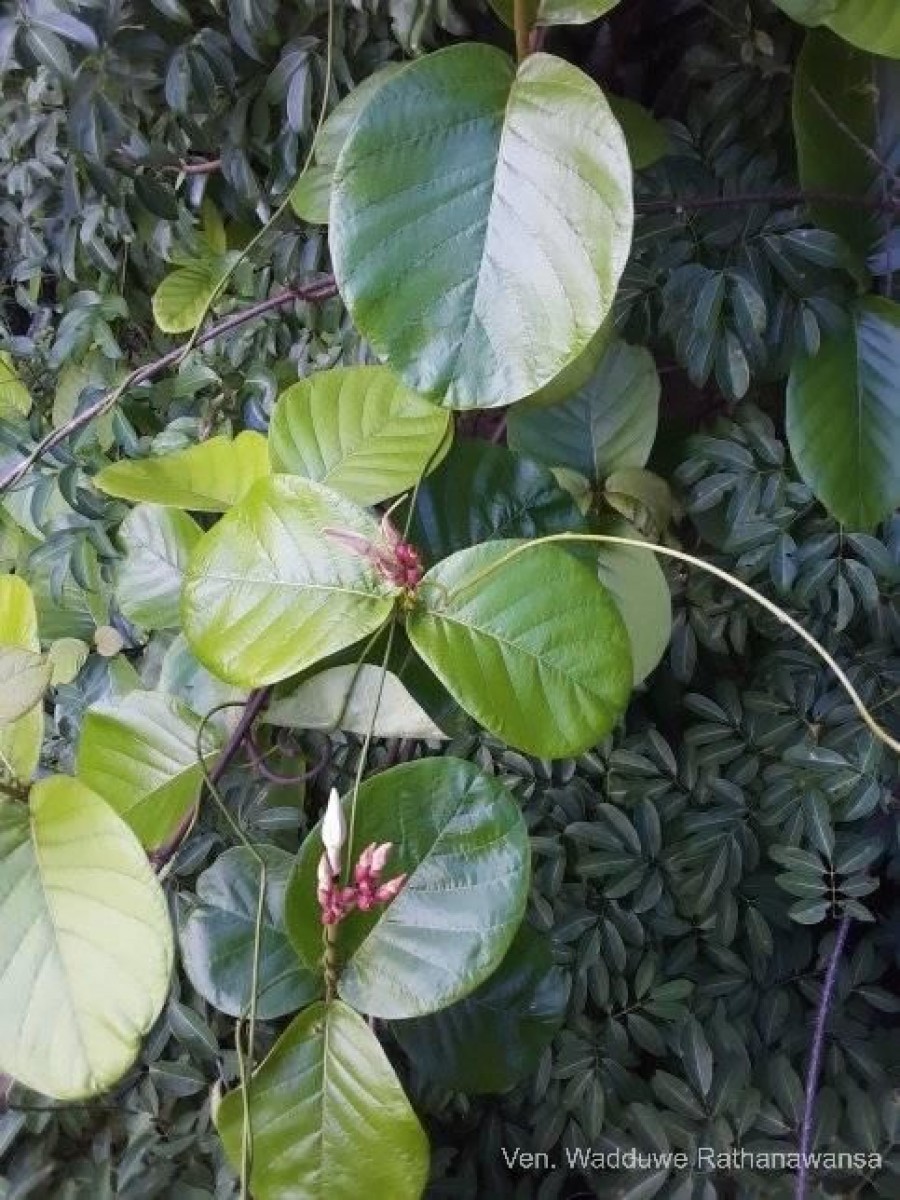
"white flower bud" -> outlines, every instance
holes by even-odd
[[[341,868],[341,853],[347,833],[343,810],[337,789],[333,788],[330,794],[322,825],[321,835],[323,844],[333,876],[339,875]]]

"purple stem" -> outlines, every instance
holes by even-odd
[[[251,692],[245,704],[240,718],[222,752],[210,773],[210,778],[214,784],[218,782],[239,751],[253,724],[269,699],[271,688],[263,688]]]
[[[818,1005],[806,1081],[804,1110],[800,1132],[799,1165],[794,1200],[806,1200],[808,1181],[807,1157],[810,1153],[815,1109],[827,1023],[835,989],[838,967],[846,942],[851,922],[850,916],[843,916],[838,926],[833,948],[829,958]]]

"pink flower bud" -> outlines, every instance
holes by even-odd
[[[401,874],[381,885],[375,893],[375,901],[380,904],[386,904],[391,902],[398,894],[404,885],[407,879],[407,874]]]
[[[379,876],[384,869],[392,851],[392,843],[388,842],[373,847],[373,852],[371,856],[371,871],[373,875]]]

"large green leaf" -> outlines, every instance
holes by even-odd
[[[250,1191],[257,1200],[358,1200],[362,1194],[385,1200],[419,1200],[427,1181],[429,1158],[427,1139],[378,1040],[365,1021],[340,1001],[315,1004],[297,1016],[250,1079],[249,1103],[253,1133]],[[224,1097],[215,1118],[227,1155],[236,1170],[241,1169],[245,1101],[240,1088]]]
[[[460,552],[431,568],[422,583],[419,603],[408,619],[408,633],[414,646],[459,704],[490,732],[519,748],[543,757],[562,757],[579,753],[607,734],[624,711],[631,689],[633,670],[627,633],[615,603],[590,568],[556,545],[532,547],[501,563],[515,542],[494,542]]]
[[[870,296],[857,304],[846,333],[826,339],[815,358],[800,357],[794,363],[788,385],[786,422],[789,445],[800,474],[833,516],[852,530],[870,530],[900,503],[900,305]]]
[[[146,848],[154,849],[168,842],[198,798],[203,776],[196,752],[200,719],[181,702],[157,692],[134,691],[115,702],[90,707],[82,724],[77,759],[77,777],[105,800],[134,831]],[[217,754],[220,743],[214,728],[204,732],[205,757],[208,762]]]
[[[32,786],[29,804],[0,803],[0,1064],[0,1068],[35,1090],[62,1100],[89,1096],[108,1089],[131,1066],[167,995],[173,954],[171,932],[164,895],[135,836],[100,798],[76,779],[51,776]]]
[[[116,597],[123,614],[131,621],[147,629],[176,628],[180,626],[180,601],[183,578],[190,552],[202,535],[200,527],[186,513],[154,504],[140,504],[131,511],[121,525],[119,537],[126,553],[117,570]]]
[[[468,762],[447,757],[414,761],[376,775],[360,787],[354,830],[354,854],[371,842],[395,844],[384,878],[405,872],[409,878],[395,900],[385,908],[353,913],[338,926],[338,953],[341,964],[338,993],[358,1010],[377,1016],[400,1019],[432,1013],[471,993],[500,964],[522,920],[529,886],[529,847],[527,833],[519,808],[503,785]],[[316,893],[316,869],[322,851],[318,826],[304,842],[288,892],[287,929],[299,953],[311,968],[320,963],[322,936]]]
[[[567,466],[600,484],[613,471],[626,467],[643,467],[649,458],[657,430],[660,390],[660,382],[652,357],[648,351],[617,340],[608,346],[594,374],[586,384],[562,403],[551,407],[520,405],[509,414],[507,426],[508,445],[549,466]]]
[[[414,389],[456,408],[488,407],[517,401],[546,385],[584,350],[609,312],[630,245],[632,222],[631,171],[624,138],[599,88],[576,68],[548,54],[533,54],[518,68],[496,48],[474,44],[451,47],[422,58],[388,80],[355,122],[338,160],[331,213],[331,247],[338,285],[360,331]]]
[[[365,736],[371,727],[373,736],[444,740],[446,736],[416,701],[395,674],[368,663],[335,666],[316,674],[267,706],[264,719],[269,724],[304,730],[334,731],[339,729]]]
[[[349,532],[375,542],[381,537],[380,525],[362,509],[326,487],[306,480],[280,475],[262,481],[203,538],[192,555],[186,578],[183,602],[184,629],[195,655],[216,675],[239,686],[258,687],[288,677],[375,632],[388,619],[398,589],[380,577],[366,558],[350,549],[333,532]]]
[[[570,984],[565,974],[554,965],[550,938],[523,924],[499,968],[478,989],[459,1002],[430,1016],[393,1024],[393,1033],[419,1073],[443,1088],[472,1093],[503,1092],[534,1070],[540,1057],[564,1019]]]
[[[28,584],[19,576],[1,575],[0,580],[0,646],[37,653],[40,649],[37,615],[33,594]],[[12,723],[0,726],[0,777],[4,774],[7,764],[19,781],[29,781],[36,770],[39,761],[44,729],[43,707],[38,704]]]
[[[641,683],[658,665],[669,643],[672,627],[672,610],[669,586],[655,554],[632,547],[610,544],[597,546],[597,564],[599,577],[615,601],[628,633],[632,656],[635,685]],[[604,523],[600,530],[605,533],[640,539],[638,532],[625,521],[614,520]]]
[[[184,968],[194,988],[213,1006],[231,1016],[245,1016],[249,1009],[260,877],[260,864],[246,847],[236,846],[222,854],[196,880],[196,903],[190,903],[179,920],[179,939]],[[276,846],[264,845],[255,848],[266,864],[266,881],[261,932],[256,1017],[268,1021],[299,1009],[320,995],[320,979],[302,967],[288,939],[284,924],[285,891],[295,858]]]
[[[854,195],[861,199],[858,207],[817,200],[809,206],[817,222],[836,233],[862,254],[867,254],[884,233],[884,216],[866,206],[866,199],[881,198],[891,181],[878,162],[896,161],[900,150],[900,116],[897,109],[900,92],[900,65],[864,53],[822,29],[808,34],[796,65],[793,98],[793,120],[801,184],[812,193]]]
[[[387,79],[404,67],[404,63],[388,63],[361,81],[352,91],[348,93],[329,115],[316,138],[314,166],[301,175],[291,192],[291,205],[295,213],[302,219],[315,224],[328,224],[334,170],[341,150],[352,127],[359,115]]]
[[[297,474],[325,484],[362,505],[372,505],[409,489],[427,468],[434,465],[440,448],[447,439],[451,414],[409,390],[391,371],[383,367],[350,367],[321,372],[292,386],[280,396],[272,419],[269,444],[273,470]]]
[[[95,485],[108,494],[135,502],[144,501],[191,511],[223,512],[243,497],[258,480],[268,475],[270,471],[266,438],[254,431],[244,431],[232,440],[222,434],[184,450],[153,458],[120,461],[102,470],[94,479]]]
[[[410,534],[411,541],[433,562],[479,542],[504,538],[528,538],[565,531],[585,529],[585,521],[574,500],[556,481],[549,470],[525,457],[482,441],[470,440],[457,442],[443,463],[419,488]]]

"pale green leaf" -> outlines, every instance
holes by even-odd
[[[359,1200],[361,1194],[392,1200],[419,1200],[424,1190],[429,1166],[428,1141],[378,1040],[364,1020],[339,1000],[328,1005],[317,1003],[299,1015],[280,1038],[250,1081],[249,1106],[253,1116],[253,1156],[249,1189],[257,1200]],[[232,1166],[239,1171],[242,1162],[244,1099],[239,1088],[225,1097],[216,1113],[216,1123]]]
[[[377,631],[386,622],[399,589],[382,578],[364,555],[346,546],[340,534],[351,534],[374,543],[381,538],[380,525],[367,512],[330,489],[301,478],[279,475],[263,480],[201,540],[190,559],[183,599],[184,630],[196,658],[221,678],[244,687],[260,687],[294,674]]]
[[[411,488],[426,469],[436,465],[442,445],[449,444],[450,414],[411,391],[386,367],[364,367],[339,368],[319,373],[291,386],[279,398],[271,422],[269,447],[273,470],[300,475],[321,482],[362,505],[373,505]]]
[[[268,475],[270,471],[266,438],[254,431],[243,431],[233,439],[220,435],[183,450],[153,458],[121,461],[103,469],[94,479],[95,486],[108,494],[134,502],[147,502],[190,511],[224,512],[246,494],[256,481]]]
[[[158,286],[152,297],[152,308],[155,321],[160,330],[167,333],[186,333],[192,331],[202,317],[223,273],[223,263],[217,258],[196,260],[178,267],[167,275]]]
[[[614,601],[590,568],[556,545],[529,547],[505,560],[516,543],[500,541],[473,547],[440,562],[427,573],[421,586],[419,604],[408,617],[408,632],[413,645],[458,703],[486,729],[518,748],[543,757],[564,757],[582,752],[608,733],[623,713],[631,688],[633,672],[628,636]]]
[[[51,666],[40,653],[20,647],[0,645],[0,726],[8,727],[20,719],[39,703],[50,683],[51,675]]]
[[[447,737],[413,698],[395,674],[386,672],[382,683],[382,669],[370,664],[355,665],[349,664],[327,669],[301,684],[294,690],[270,703],[263,718],[269,724],[291,728],[326,731],[341,729],[364,736],[372,726],[374,736],[443,740]]]
[[[0,579],[0,646],[27,650],[37,654],[40,650],[37,615],[34,597],[28,584],[19,576],[3,575]],[[18,720],[11,724],[0,727],[0,775],[7,764],[19,781],[30,781],[38,765],[44,730],[44,716],[42,706],[36,705]]]
[[[531,54],[516,71],[509,57],[491,46],[472,44],[447,48],[416,61],[382,85],[376,102],[366,106],[351,130],[338,161],[332,200],[331,249],[339,288],[359,330],[413,389],[458,409],[509,404],[541,389],[580,355],[600,329],[610,309],[629,249],[633,219],[630,165],[622,133],[597,85],[572,65],[545,53]]]
[[[173,954],[171,930],[164,895],[135,836],[101,799],[77,780],[58,776],[41,780],[32,787],[29,804],[0,803],[0,1049],[0,1068],[34,1090],[59,1099],[79,1099],[105,1091],[125,1073],[137,1057],[141,1041],[156,1020],[168,993]]]
[[[11,356],[6,352],[0,351],[0,418],[7,418],[19,416],[27,416],[32,406],[32,399],[28,389],[21,381],[15,369]]]
[[[200,719],[180,702],[157,692],[134,691],[115,702],[92,706],[83,720],[77,756],[77,777],[105,800],[134,831],[145,847],[152,850],[164,844],[175,832],[198,798],[203,776],[197,753]],[[220,743],[215,731],[207,728],[202,745],[207,763],[217,754]]]
[[[654,553],[633,547],[610,544],[597,546],[597,561],[599,577],[614,599],[627,630],[631,648],[635,686],[641,683],[659,663],[668,645],[672,627],[672,613],[671,596],[666,578]],[[609,521],[602,526],[601,532],[639,539],[641,535],[624,521]]]
[[[126,554],[117,567],[116,594],[120,609],[130,621],[148,630],[180,627],[180,598],[184,574],[190,553],[202,535],[200,527],[185,512],[153,504],[140,504],[131,511],[121,525],[119,537]]]

